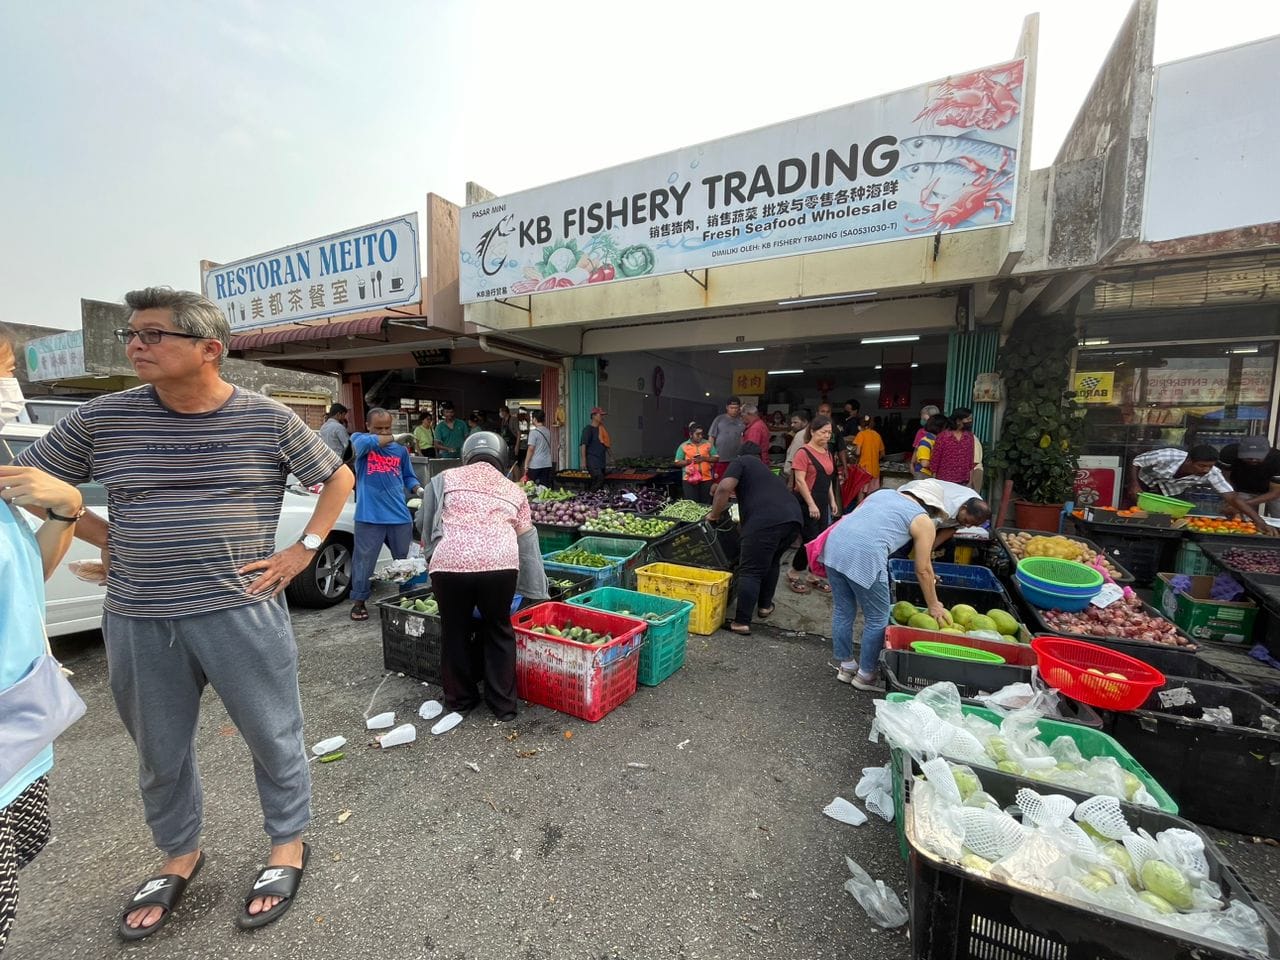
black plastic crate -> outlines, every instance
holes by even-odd
[[[583,536],[609,537],[635,540],[648,544],[653,544],[670,537],[677,536],[685,527],[689,526],[688,522],[676,520],[672,518],[659,518],[652,515],[633,511],[620,511],[635,514],[646,519],[661,519],[674,525],[664,533],[653,536],[642,535],[638,533],[588,530],[584,525],[578,527],[579,533]]]
[[[564,602],[569,598],[597,588],[595,575],[576,575],[555,571],[550,575],[559,580],[572,581],[572,586],[564,587],[549,586],[549,600],[555,602]]]
[[[1258,960],[1256,955],[1135,917],[1111,913],[1084,902],[983,877],[923,849],[917,841],[910,809],[902,811],[910,854],[908,904],[912,950],[915,960],[1049,960]],[[1220,852],[1220,848],[1190,821],[1155,809],[1121,803],[1129,825],[1155,833],[1172,828],[1188,830],[1202,837],[1210,875],[1231,901],[1242,901],[1257,911],[1267,931],[1269,957],[1280,957],[1280,924]],[[984,768],[976,771],[984,789],[1003,807],[1014,803],[1019,787],[1041,790],[1044,784]],[[909,798],[918,766],[908,757],[902,773],[904,795]],[[1064,794],[1079,802],[1086,794],[1054,787],[1053,792]]]
[[[1009,612],[1019,623],[1023,621],[1008,593],[1002,588],[994,590],[977,589],[964,586],[953,586],[942,581],[934,585],[939,602],[949,609],[959,604],[968,604],[984,615],[988,609],[996,608]],[[926,604],[923,591],[917,582],[890,580],[891,601],[895,603],[905,601],[922,607]]]
[[[1167,645],[1096,637],[1077,636],[1070,639],[1078,639],[1128,655],[1151,665],[1167,677],[1178,677],[1247,687],[1246,682],[1200,656],[1196,651]],[[1062,636],[1057,633],[1048,633],[1052,636]]]
[[[1026,533],[1041,536],[1056,536],[1044,531],[1035,531],[1005,527],[995,529],[993,538],[1004,561],[1002,568],[1006,571],[1005,575],[1011,577],[1016,569],[1017,564],[1005,541],[1005,536]],[[1112,577],[1117,584],[1126,585],[1133,583],[1133,575],[1119,560],[1103,549],[1095,542],[1081,535],[1060,534],[1068,539],[1082,543],[1096,554],[1105,553],[1110,561],[1118,570],[1119,575]]]
[[[648,544],[645,562],[666,562],[723,571],[734,570],[737,565],[739,545],[736,525],[724,524],[726,530],[719,530],[705,520],[699,523],[683,525]]]
[[[1257,577],[1268,578],[1257,582],[1266,584],[1276,575],[1255,573],[1243,570],[1223,557],[1228,551],[1269,554],[1280,554],[1280,548],[1273,543],[1265,541],[1259,542],[1259,538],[1252,538],[1252,542],[1223,543],[1216,540],[1201,539],[1196,542],[1206,555],[1217,564],[1238,577],[1257,578]],[[1245,540],[1251,538],[1239,538]]]
[[[1012,683],[1031,683],[1032,668],[1006,664],[995,664],[927,655],[908,650],[892,650],[887,648],[882,651],[881,662],[888,690],[913,694],[934,683],[948,681],[955,684],[963,701],[973,706],[988,707],[976,698],[979,694],[995,692]],[[1062,713],[1049,719],[1058,719],[1100,729],[1103,725],[1103,718],[1089,706],[1060,695],[1059,702]]]
[[[442,681],[441,665],[442,655],[442,631],[439,617],[399,607],[400,600],[414,600],[430,598],[434,592],[430,589],[413,591],[398,597],[377,603],[381,625],[384,663],[385,669],[405,674],[419,680],[438,683]]]
[[[1173,677],[1161,690],[1154,691],[1141,708],[1130,712],[1105,711],[1106,731],[1127,748],[1178,802],[1180,813],[1195,821],[1242,833],[1280,837],[1280,733],[1264,730],[1260,718],[1266,716],[1280,723],[1280,710],[1240,686]],[[1204,707],[1230,707],[1234,723],[1227,725],[1201,719]],[[1188,690],[1193,702],[1175,706],[1168,700],[1180,690]]]
[[[1099,643],[1129,654],[1131,648],[1146,649],[1155,648],[1160,649],[1179,650],[1184,648],[1159,643],[1118,637],[1098,637],[1085,634],[1076,634],[1056,630],[1049,626],[1043,618],[1041,610],[1027,600],[1021,591],[1018,582],[1014,581],[1012,585],[1015,597],[1028,625],[1034,633]],[[1142,605],[1146,615],[1168,620],[1160,611],[1144,601]],[[1197,644],[1179,627],[1177,633],[1189,640],[1186,652],[1194,654]]]
[[[1126,527],[1120,524],[1101,524],[1078,521],[1082,529],[1102,551],[1129,571],[1138,585],[1149,586],[1155,581],[1158,572],[1173,570],[1179,543],[1183,535],[1181,530],[1147,527]]]

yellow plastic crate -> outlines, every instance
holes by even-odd
[[[710,636],[724,624],[732,573],[661,562],[640,567],[636,571],[637,589],[640,593],[692,602],[694,606],[689,623],[689,633]]]

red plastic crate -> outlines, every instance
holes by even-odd
[[[1048,636],[1038,636],[1031,642],[1039,661],[1039,669],[1046,682],[1069,697],[1099,708],[1118,711],[1133,710],[1143,705],[1152,690],[1164,685],[1165,677],[1161,672],[1144,662],[1114,650],[1077,640]],[[1090,668],[1106,673],[1121,673],[1126,679],[1111,678],[1088,672]]]
[[[981,638],[908,627],[891,623],[886,629],[885,647],[889,649],[910,651],[912,643],[918,641],[943,642],[987,651],[1004,657],[1006,664],[1018,666],[1037,666],[1037,656],[1028,644],[993,641]]]
[[[633,618],[557,602],[548,602],[520,611],[512,617],[517,647],[516,679],[518,695],[525,700],[592,722],[598,721],[629,698],[637,689],[640,650],[645,640],[646,624]],[[614,639],[604,645],[592,645],[538,633],[538,628],[548,626],[563,628],[566,624],[584,627],[595,632],[612,634]]]

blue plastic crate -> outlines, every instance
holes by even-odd
[[[1000,582],[993,571],[985,567],[963,564],[934,563],[933,568],[942,585],[994,591],[1002,590]],[[907,559],[890,559],[889,564],[889,578],[893,581],[917,583],[914,561]]]

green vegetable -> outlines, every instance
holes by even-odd
[[[672,518],[681,521],[696,523],[704,519],[710,511],[710,507],[690,500],[677,500],[660,511],[659,516]]]
[[[1161,914],[1172,914],[1176,912],[1175,908],[1167,900],[1152,892],[1143,890],[1136,893],[1137,897],[1145,902]]]
[[[570,566],[601,568],[609,566],[615,562],[612,558],[577,548],[570,548],[554,554],[549,557],[550,561]]]
[[[651,273],[655,266],[656,261],[653,251],[646,245],[637,244],[624,249],[619,256],[617,267],[619,272],[625,277],[629,278],[642,276]]]
[[[342,760],[346,754],[340,752],[333,752],[320,757],[318,761],[320,763],[329,763]]]
[[[1179,870],[1166,862],[1153,859],[1144,863],[1140,871],[1140,879],[1146,890],[1160,897],[1174,908],[1188,911],[1193,906],[1192,889],[1189,881]]]
[[[1113,840],[1103,844],[1102,851],[1124,874],[1131,886],[1137,888],[1139,884],[1138,874],[1129,853],[1123,845]]]
[[[981,788],[981,783],[973,772],[962,768],[952,766],[951,771],[960,793],[962,801],[967,799],[973,793]]]

